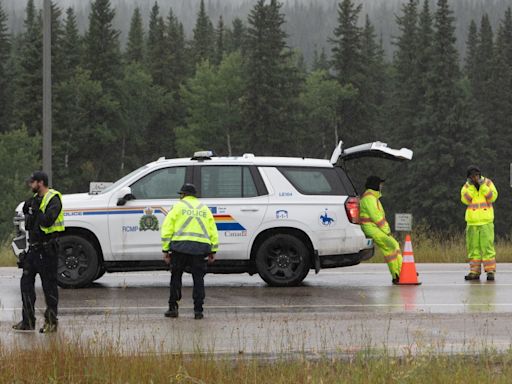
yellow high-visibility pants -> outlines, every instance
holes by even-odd
[[[481,264],[483,264],[485,272],[496,272],[496,260],[495,258],[496,254],[494,246],[494,224],[492,223],[482,225],[468,225],[466,229],[466,241],[467,253],[470,266],[470,272],[479,275],[481,272]]]
[[[402,264],[402,254],[398,243],[391,235],[387,235],[374,225],[370,224],[363,224],[361,227],[366,236],[370,237],[381,251],[388,266],[390,272],[393,278],[399,277]]]

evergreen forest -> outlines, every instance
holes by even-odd
[[[164,13],[157,1],[148,10],[137,7],[125,22],[128,31],[125,42],[114,22],[117,10],[109,0],[91,0],[86,28],[78,26],[76,10],[52,4],[53,166],[54,187],[65,193],[86,192],[90,181],[113,181],[146,163],[161,157],[190,157],[195,150],[213,149],[218,155],[246,154],[329,158],[339,139],[349,146],[380,140],[395,148],[406,147],[414,149],[414,160],[405,164],[379,160],[358,160],[345,164],[360,193],[367,175],[374,173],[386,178],[383,202],[391,222],[395,212],[412,212],[416,226],[451,235],[464,229],[464,207],[460,201],[460,189],[466,179],[466,166],[478,163],[484,175],[494,180],[500,195],[495,205],[496,229],[501,236],[509,236],[512,205],[510,178],[512,131],[512,8],[505,9],[493,23],[495,9],[484,10],[480,18],[467,21],[465,42],[457,41],[455,14],[448,0],[403,0],[395,16],[394,35],[385,37],[393,47],[392,54],[385,54],[384,40],[358,0],[340,0],[335,9],[337,21],[323,46],[315,50],[307,61],[299,47],[291,45],[282,4],[276,0],[256,0],[247,17],[225,21],[223,15],[211,18],[202,0],[191,33],[171,8]],[[29,195],[24,181],[32,170],[41,168],[42,95],[42,12],[32,0],[27,0],[21,30],[10,29],[8,13],[0,0],[0,162],[0,185],[6,197],[0,202],[0,239],[9,237],[15,205]]]

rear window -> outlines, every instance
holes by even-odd
[[[341,170],[333,168],[294,167],[279,167],[278,169],[284,176],[294,187],[299,193],[306,195],[354,195],[353,188],[345,173]],[[343,175],[345,180],[341,180]]]

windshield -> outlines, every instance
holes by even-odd
[[[115,189],[119,186],[123,184],[125,181],[129,179],[135,175],[148,168],[148,165],[144,165],[128,174],[123,177],[107,188],[100,192],[100,194],[104,194],[109,192]]]

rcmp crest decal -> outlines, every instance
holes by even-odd
[[[152,207],[147,207],[144,211],[145,214],[141,217],[139,224],[140,231],[145,231],[149,230],[154,231],[158,231],[159,229],[159,223],[158,218],[153,214],[154,210],[150,208]]]

